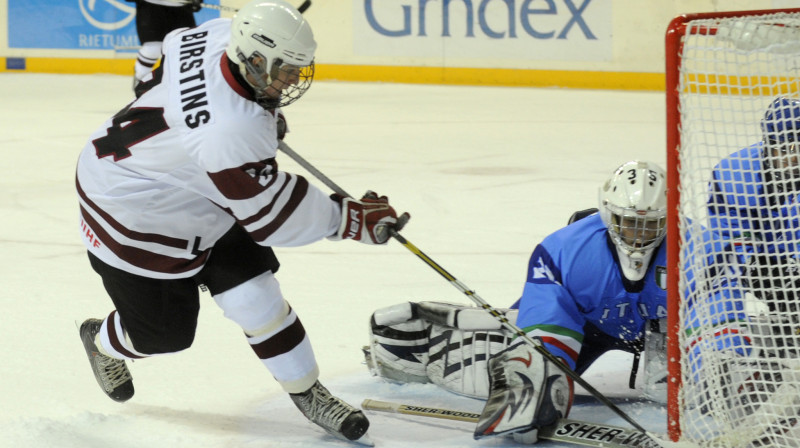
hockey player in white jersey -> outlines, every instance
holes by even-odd
[[[283,296],[275,276],[279,264],[270,246],[300,246],[326,238],[334,240],[350,239],[368,244],[383,244],[389,239],[389,228],[402,226],[386,197],[369,192],[360,200],[325,194],[301,176],[279,170],[275,156],[286,125],[280,108],[298,100],[312,83],[316,44],[309,24],[294,7],[281,0],[266,0],[247,3],[233,19],[214,19],[195,28],[176,30],[165,38],[160,66],[137,87],[137,97],[91,135],[79,158],[76,178],[81,232],[93,269],[99,274],[116,309],[103,319],[87,319],[79,332],[98,383],[112,400],[126,401],[134,395],[133,383],[125,361],[184,350],[192,345],[199,308],[198,286],[206,287],[226,316],[241,326],[252,349],[306,417],[335,436],[348,440],[361,440],[369,424],[363,413],[330,394],[318,381],[319,371],[309,339],[297,315]]]

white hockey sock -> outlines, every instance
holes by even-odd
[[[159,42],[149,42],[143,43],[137,55],[135,66],[135,78],[138,80],[142,80],[145,76],[151,72],[154,66],[161,56],[161,52],[162,42],[158,41]]]
[[[117,311],[112,311],[107,318],[103,321],[100,332],[95,337],[95,344],[100,352],[105,355],[118,359],[139,359],[149,356],[135,350],[131,342],[123,328]]]
[[[224,311],[224,315],[241,326],[252,349],[274,377],[288,393],[300,393],[310,388],[317,380],[319,372],[310,341],[298,317],[283,298],[277,281],[269,271],[229,290],[214,296],[214,300]]]

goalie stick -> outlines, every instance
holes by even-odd
[[[475,291],[470,289],[402,236],[394,229],[389,229],[391,236],[442,276],[474,302],[494,317],[503,326],[528,344],[561,371],[616,414],[642,433],[647,434],[646,430],[567,365],[554,356],[540,343],[535,341],[498,311],[481,298]],[[349,194],[297,153],[281,139],[277,147],[336,193],[346,197],[351,197]],[[398,220],[397,229],[401,228],[406,224]]]
[[[554,425],[539,429],[538,438],[541,439],[584,446],[611,448],[661,448],[660,444],[647,435],[635,430],[609,425],[561,418]],[[376,400],[366,399],[361,404],[362,409],[383,412],[476,423],[481,415],[475,413],[423,406],[418,406],[388,402]]]

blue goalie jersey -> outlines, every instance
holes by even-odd
[[[516,324],[531,336],[540,338],[551,353],[562,358],[574,369],[583,343],[585,325],[591,324],[612,338],[624,341],[635,341],[643,336],[647,321],[666,317],[666,248],[663,244],[656,248],[644,278],[635,284],[623,281],[615,248],[608,238],[606,227],[597,213],[558,230],[545,238],[534,250],[530,258],[525,286],[521,297],[514,306],[520,308]]]

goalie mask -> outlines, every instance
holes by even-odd
[[[599,191],[599,206],[601,218],[607,227],[610,236],[615,245],[623,274],[630,281],[640,281],[644,276],[655,248],[662,242],[666,233],[666,175],[662,168],[652,162],[630,161],[617,168],[611,178],[602,185]]]
[[[775,180],[800,180],[800,135],[800,100],[783,97],[779,97],[770,104],[761,123],[763,146],[764,168],[771,170],[772,175]]]
[[[281,0],[269,0],[267,1],[252,1],[237,12],[231,23],[231,39],[226,50],[228,58],[238,64],[240,73],[246,81],[255,91],[257,103],[268,109],[286,106],[300,98],[310,86],[314,76],[314,55],[316,47],[312,31],[308,23],[294,7]]]

